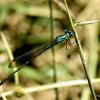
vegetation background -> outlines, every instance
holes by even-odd
[[[4,35],[7,40],[8,43],[10,48],[14,55],[14,57],[16,57],[29,51],[30,50],[40,46],[41,45],[50,41],[51,41],[50,22],[50,12],[48,0],[0,0],[0,30]],[[19,74],[19,80],[18,84],[14,83],[14,77],[13,77],[4,83],[1,87],[1,93],[12,91],[17,87],[18,90],[20,93],[22,87],[26,88],[31,87],[35,87],[41,85],[49,84],[53,83],[53,77],[52,60],[54,56],[55,58],[55,62],[57,74],[57,82],[69,81],[74,80],[79,80],[86,79],[85,76],[82,66],[78,51],[74,49],[72,48],[74,47],[68,47],[68,49],[66,52],[66,41],[55,47],[55,56],[52,55],[52,50],[48,50],[38,57],[34,59],[27,65],[19,71],[18,76]],[[100,25],[98,21],[97,23],[80,26],[77,26],[76,29],[78,33],[81,43],[88,68],[87,68],[89,75],[91,79],[100,77],[100,67],[99,69],[100,63],[100,28],[99,30]],[[71,15],[74,22],[74,23],[82,21],[90,20],[99,19],[100,15],[100,10],[99,3],[100,5],[100,0],[67,0]],[[53,6],[53,19],[54,37],[64,33],[64,29],[72,30],[71,29],[67,13],[64,2],[63,0],[52,0]],[[83,86],[82,85],[80,86],[75,86],[69,87],[59,88],[59,100],[92,100],[92,98],[90,94],[90,91],[87,85]],[[48,90],[42,91],[29,93],[22,96],[16,95],[18,96],[8,94],[7,97],[1,97],[1,99],[6,100],[55,100],[55,96],[54,89],[50,89],[52,90]],[[13,70],[8,68],[8,65],[10,61],[10,58],[8,54],[6,46],[5,46],[1,35],[0,40],[0,79],[4,78],[10,73],[9,70]],[[99,83],[95,83],[94,87],[96,94],[100,94],[100,88]],[[22,86],[18,88],[18,85]]]

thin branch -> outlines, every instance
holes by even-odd
[[[76,30],[74,26],[74,24],[71,17],[68,6],[67,7],[67,3],[66,0],[64,0],[66,8],[66,9],[68,12],[69,19],[73,30],[75,33],[75,40],[77,44],[79,51],[79,53],[82,63],[85,74],[88,81],[88,82],[91,92],[92,95],[94,100],[97,100],[95,92],[93,86],[92,86],[90,78],[87,72],[87,68],[86,70],[87,67],[83,54],[82,48],[80,43],[78,35]]]
[[[3,32],[0,32],[0,33],[2,40],[3,41],[8,53],[10,60],[13,60],[14,58],[9,45],[5,36]],[[15,81],[15,84],[18,85],[19,84],[19,80],[18,73],[19,72],[15,73],[14,77]],[[14,71],[18,69],[16,68],[15,66],[13,69]]]
[[[7,100],[6,96],[3,94],[3,89],[1,85],[0,90],[3,100]]]
[[[71,80],[73,81],[63,82],[59,82],[51,84],[39,86],[35,87],[23,88],[24,90],[24,94],[26,94],[36,92],[47,90],[57,88],[70,87],[75,86],[79,86],[88,85],[88,81],[86,80]],[[4,92],[3,95],[6,96],[13,95],[16,91],[17,90],[14,91],[13,89],[12,91]],[[92,79],[91,81],[93,84],[100,83],[100,78],[96,78],[98,79]],[[3,94],[0,94],[0,98],[2,95]]]
[[[51,40],[53,40],[54,36],[54,32],[53,19],[53,10],[52,1],[54,0],[49,0],[49,4],[50,14],[50,26],[51,36]],[[53,80],[56,84],[57,80],[57,74],[55,60],[55,51],[54,47],[51,49],[52,53],[52,61],[53,75]],[[55,93],[56,97],[55,100],[59,100],[59,91],[56,87],[55,89]]]

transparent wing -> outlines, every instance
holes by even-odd
[[[19,68],[15,70],[15,71],[10,74],[5,78],[1,81],[0,82],[0,86],[7,80],[10,78],[18,71],[25,65],[28,63],[30,62],[28,61],[30,61],[41,54],[46,50],[52,47],[52,44],[51,43],[53,42],[49,43],[43,45],[38,48],[32,50],[16,58],[15,58],[10,62],[8,67],[11,68],[13,68],[15,65],[15,67],[19,67]],[[17,62],[19,62],[18,65],[17,64],[16,66]]]
[[[45,44],[41,46],[38,48],[32,50],[22,55],[15,58],[10,62],[8,67],[11,68],[15,67],[13,66],[20,67],[30,62],[30,61],[38,56],[46,50],[50,48],[50,43],[46,43],[48,44]],[[16,64],[17,64],[17,65],[16,66]]]

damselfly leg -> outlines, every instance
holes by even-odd
[[[71,38],[75,40],[71,40],[70,37],[67,41],[66,39],[66,50],[68,50],[68,44],[70,47],[74,47],[77,48],[76,42],[74,36]]]
[[[13,68],[14,64],[15,66],[18,61],[19,63],[17,67],[19,68],[17,70],[13,72],[9,75],[3,80],[0,82],[0,86],[1,85],[7,80],[14,74],[22,68],[27,64],[33,59],[37,57],[44,52],[49,49],[64,41],[65,39],[68,43],[70,47],[71,46],[72,48],[72,43],[70,42],[70,38],[74,37],[74,32],[73,32],[66,30],[65,29],[65,33],[58,36],[50,42],[43,45],[38,48],[37,48],[34,50],[32,50],[22,55],[15,58],[10,62],[9,67],[9,68]]]

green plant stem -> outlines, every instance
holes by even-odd
[[[98,44],[97,46],[98,42],[98,35],[97,37],[98,29],[98,23],[92,25],[90,25],[87,27],[89,31],[88,34],[89,34],[89,38],[88,42],[89,40],[88,46],[89,44],[89,59],[88,66],[89,70],[88,68],[89,75],[92,77],[90,78],[95,78],[96,74],[97,67],[98,55],[98,51],[97,53],[98,49]],[[83,91],[81,100],[90,100],[90,92],[88,88],[85,88]]]
[[[57,73],[56,68],[55,55],[55,51],[54,46],[51,50],[52,54],[52,62],[53,76],[53,82],[56,83],[57,81]],[[50,12],[50,27],[51,35],[51,39],[52,41],[54,37],[54,33],[53,22],[53,13],[52,4],[52,0],[49,0],[49,4]],[[59,100],[59,91],[56,87],[55,89],[55,93],[56,97],[55,100]]]
[[[88,82],[91,92],[92,95],[94,100],[97,100],[96,97],[93,86],[92,86],[90,78],[87,72],[85,59],[84,58],[82,49],[78,36],[77,32],[74,26],[74,24],[71,17],[68,6],[67,7],[67,3],[66,0],[64,0],[66,8],[66,9],[68,12],[69,19],[73,30],[75,33],[75,39],[79,50],[79,54],[82,62],[83,68],[85,72],[86,77],[88,81]]]
[[[14,58],[9,45],[5,36],[3,32],[0,32],[1,37],[7,50],[8,54],[10,58],[10,61],[14,60],[12,59]],[[17,86],[19,83],[19,78],[18,73],[17,71],[14,75],[15,83]],[[16,68],[15,66],[13,69],[14,71],[18,69]]]

